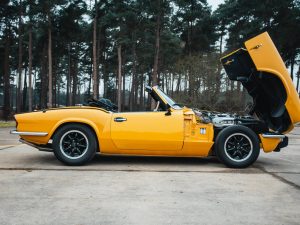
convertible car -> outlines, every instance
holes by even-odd
[[[84,106],[51,109],[15,115],[17,127],[11,133],[20,135],[22,142],[45,151],[53,151],[58,160],[68,165],[82,165],[91,160],[96,153],[114,155],[167,156],[190,157],[203,157],[214,155],[228,167],[239,168],[244,168],[255,162],[259,155],[261,149],[265,152],[279,151],[288,145],[288,139],[285,135],[293,129],[295,124],[300,122],[300,104],[299,97],[283,61],[267,32],[245,41],[245,48],[241,48],[222,58],[221,61],[229,79],[240,82],[253,98],[252,117],[246,118],[228,118],[223,121],[219,119],[217,126],[202,112],[179,105],[158,87],[147,87],[146,90],[156,103],[155,111],[141,112],[116,112],[114,107],[105,107],[106,102]]]

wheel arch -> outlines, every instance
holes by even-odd
[[[55,135],[58,130],[67,125],[74,124],[81,125],[89,128],[94,133],[96,140],[98,151],[100,151],[100,133],[97,127],[94,123],[85,121],[80,121],[76,120],[76,121],[71,120],[69,121],[63,121],[57,124],[53,129],[51,133],[51,135],[50,139],[53,139],[54,134]]]

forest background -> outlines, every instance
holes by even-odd
[[[118,105],[121,111],[141,111],[149,109],[150,103],[145,91],[145,85],[158,85],[178,102],[201,109],[219,111],[243,112],[250,99],[240,83],[235,83],[228,80],[218,59],[229,52],[243,46],[244,41],[264,31],[268,31],[279,51],[299,93],[300,35],[300,0],[226,0],[213,11],[207,0],[0,0],[0,117],[7,120],[15,113],[31,111],[37,109],[75,105],[84,103],[88,98],[108,98]]]

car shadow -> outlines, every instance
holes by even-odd
[[[171,171],[185,172],[189,171],[192,172],[201,171],[212,172],[219,171],[217,172],[254,173],[259,172],[265,163],[260,161],[245,169],[236,169],[228,168],[215,157],[212,156],[200,158],[196,157],[169,157],[137,156],[101,155],[97,154],[91,161],[84,165],[79,167],[73,166],[66,166],[61,162],[57,160],[53,153],[41,153],[32,155],[26,157],[22,156],[20,159],[22,163],[8,168],[12,168],[42,169],[67,170],[101,170],[124,171],[160,171],[173,172]]]
[[[131,156],[109,155],[104,155],[96,154],[95,157],[86,165],[107,164],[105,165],[119,164],[123,164],[148,165],[155,164],[160,165],[158,164],[181,165],[203,165],[215,163],[216,164],[221,164],[216,157],[211,156],[209,157],[172,157],[150,156]],[[32,159],[38,160],[42,163],[55,163],[57,160],[53,154],[49,153],[39,154],[34,156],[32,155],[29,160],[34,160]]]
[[[130,156],[108,155],[104,155],[96,154],[94,158],[89,162],[82,167],[88,169],[88,167],[102,166],[106,167],[112,165],[116,165],[120,168],[126,168],[130,167],[131,169],[136,166],[140,168],[144,166],[161,166],[165,168],[169,167],[184,166],[202,166],[213,165],[219,167],[224,167],[224,165],[218,161],[216,157],[207,157],[203,158],[191,157],[163,157],[155,156],[157,157],[149,156]],[[53,153],[49,152],[37,152],[34,154],[30,154],[25,157],[23,156],[18,157],[18,160],[22,161],[22,165],[22,166],[30,168],[33,167],[38,167],[38,168],[62,166],[63,164],[57,160]],[[21,166],[20,164],[15,167]]]
[[[122,156],[100,155],[96,154],[94,158],[89,164],[91,165],[102,164],[112,165],[113,164],[118,164],[139,165],[203,165],[216,163],[214,164],[220,164],[216,157],[207,157],[203,158],[191,157],[164,157],[154,156]]]

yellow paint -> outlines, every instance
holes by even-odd
[[[184,111],[184,116],[185,134],[183,150],[188,155],[194,155],[196,152],[202,156],[206,156],[210,153],[213,143],[213,138],[214,134],[213,125],[211,124],[207,124],[197,123],[196,118],[194,113],[191,109],[185,108]],[[203,132],[201,134],[201,130],[202,128]]]
[[[261,136],[263,135],[259,135],[261,142],[262,147],[265,153],[269,152],[274,151],[278,145],[281,141],[281,139],[279,138],[265,138]]]
[[[118,149],[127,150],[167,150],[181,150],[183,145],[183,114],[181,109],[177,111],[173,111],[170,115],[166,115],[165,116],[166,112],[143,112],[121,113],[114,113],[111,120],[111,137],[114,143]],[[113,120],[118,117],[126,119],[126,121],[122,122],[117,122]]]

